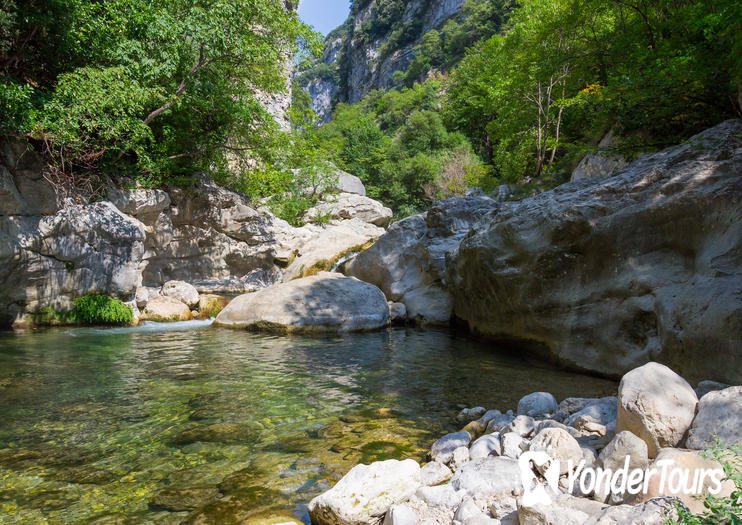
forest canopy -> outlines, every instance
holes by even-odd
[[[46,154],[52,173],[64,187],[88,179],[91,173],[129,174],[145,185],[153,186],[193,175],[196,170],[208,170],[234,179],[235,159],[265,156],[269,161],[278,136],[276,124],[257,99],[258,93],[285,90],[287,61],[290,68],[293,54],[317,46],[316,35],[280,0],[0,0],[0,126],[4,134],[28,139]]]

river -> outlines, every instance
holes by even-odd
[[[206,322],[163,324],[148,323],[136,328],[61,328],[0,333],[0,523],[229,523],[307,520],[306,503],[331,485],[356,463],[391,458],[423,459],[431,443],[445,432],[458,430],[453,418],[462,407],[515,408],[520,397],[533,391],[549,391],[557,397],[613,395],[617,385],[612,381],[566,372],[526,360],[512,352],[445,332],[398,328],[372,333],[319,338],[272,336],[217,329]]]

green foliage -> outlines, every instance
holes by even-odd
[[[718,443],[703,455],[720,463],[724,468],[726,480],[730,480],[734,483],[735,489],[729,497],[721,498],[709,494],[704,497],[703,502],[706,509],[703,514],[693,515],[683,505],[677,504],[676,508],[679,515],[679,521],[670,521],[667,525],[736,525],[742,523],[742,445],[738,444],[724,447]]]
[[[491,177],[474,153],[467,139],[462,134],[448,132],[436,110],[441,104],[440,81],[430,81],[397,91],[386,92],[372,92],[360,103],[354,105],[338,104],[331,122],[315,131],[320,143],[325,148],[327,157],[339,166],[361,178],[365,185],[369,196],[381,200],[393,209],[398,218],[422,211],[434,199],[442,195],[451,196],[460,195],[471,186],[492,185]]]
[[[2,131],[41,142],[52,168],[49,172],[65,184],[105,172],[128,172],[147,186],[191,176],[195,171],[207,169],[224,178],[239,178],[237,158],[270,159],[281,139],[278,128],[256,99],[257,92],[276,92],[284,89],[286,51],[306,53],[319,51],[320,41],[281,0],[165,0],[157,2],[142,0],[0,0],[3,9],[0,18],[0,102]]]
[[[735,0],[709,2],[695,0],[648,2],[620,2],[613,0],[524,0],[511,16],[506,32],[480,43],[470,50],[452,76],[444,109],[445,122],[469,136],[477,151],[493,163],[498,177],[509,182],[527,182],[535,177],[562,180],[568,175],[577,153],[586,151],[611,127],[619,135],[635,138],[634,145],[643,150],[681,141],[694,133],[741,112],[735,103],[742,65],[738,55],[729,51],[741,47],[742,10]]]
[[[132,310],[122,302],[105,295],[94,294],[91,294],[80,297],[74,301],[74,307],[71,313],[72,318],[79,323],[93,325],[128,325],[132,323],[133,317]]]

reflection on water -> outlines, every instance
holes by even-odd
[[[551,391],[559,399],[571,395],[608,395],[616,389],[610,381],[539,367],[492,347],[445,333],[401,329],[317,339],[268,336],[212,328],[209,321],[115,329],[58,329],[0,334],[0,523],[184,523],[238,523],[255,517],[290,516],[306,520],[305,505],[313,496],[326,489],[355,463],[402,457],[422,458],[433,439],[456,428],[451,419],[464,406],[513,409],[522,395],[538,390]]]

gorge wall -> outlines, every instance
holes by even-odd
[[[728,120],[678,146],[643,156],[611,176],[579,180],[519,201],[501,202],[483,195],[452,199],[435,204],[429,212],[395,223],[375,245],[346,266],[346,273],[380,286],[390,300],[404,302],[410,315],[423,322],[447,324],[454,317],[469,327],[474,333],[573,368],[617,376],[652,359],[666,364],[694,380],[711,378],[735,384],[742,381],[742,235],[742,120]]]
[[[434,29],[440,29],[447,21],[460,15],[466,0],[415,0],[384,2],[377,0],[356,2],[350,16],[343,25],[327,36],[323,56],[314,69],[297,76],[299,83],[312,97],[314,110],[324,122],[328,121],[331,115],[333,101],[356,103],[371,91],[377,89],[385,90],[394,87],[393,76],[396,71],[406,71],[413,59],[424,34]],[[400,4],[395,12],[389,5]]]

